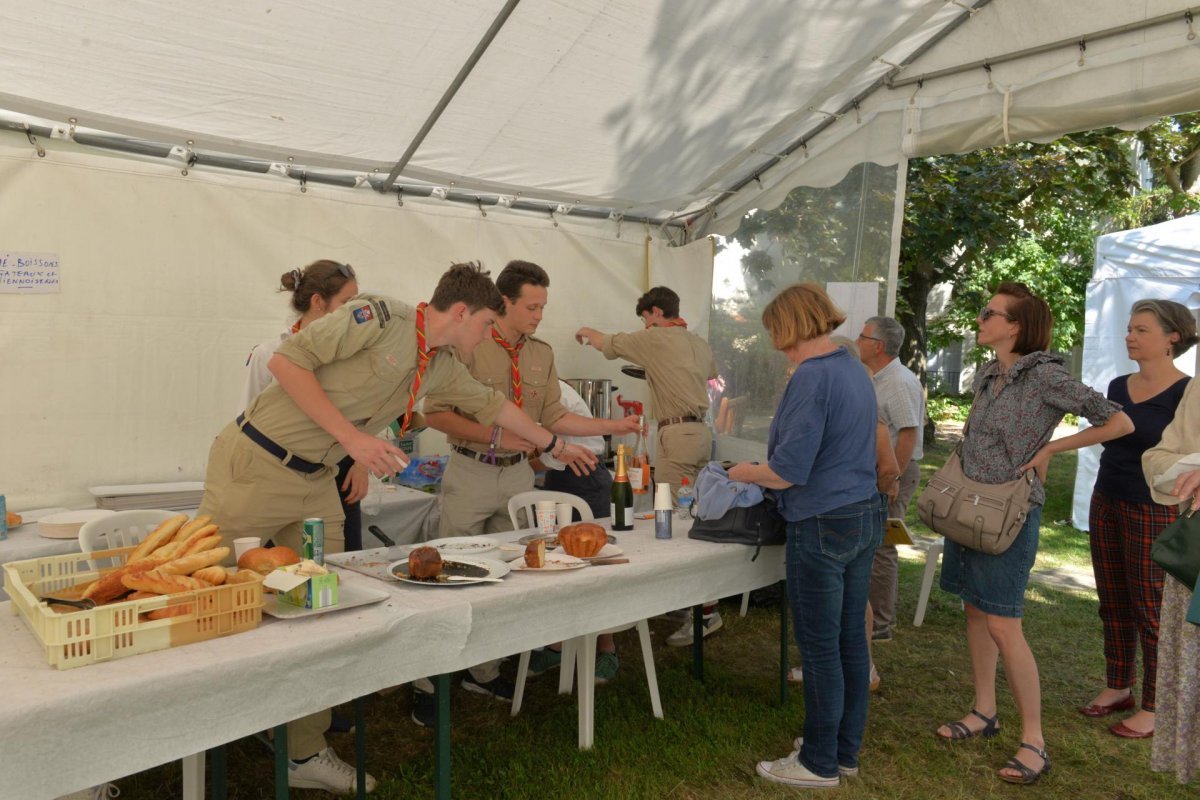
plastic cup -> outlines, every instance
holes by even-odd
[[[557,524],[559,529],[571,524],[573,519],[574,507],[569,503],[565,503],[559,502],[555,507]]]
[[[549,500],[535,502],[535,508],[536,524],[542,534],[547,535],[554,535],[556,528],[556,505],[554,501]]]
[[[671,510],[673,507],[673,501],[670,483],[658,483],[656,486],[654,505],[654,510]]]
[[[261,537],[243,537],[232,540],[235,554],[235,559],[239,560],[245,552],[261,546]]]

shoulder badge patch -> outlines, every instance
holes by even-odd
[[[362,324],[374,320],[374,314],[370,305],[368,304],[356,308],[352,311],[356,324]]]

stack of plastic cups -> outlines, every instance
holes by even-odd
[[[672,498],[671,487],[670,483],[657,483],[654,498],[655,522],[655,539],[672,539],[673,502]]]

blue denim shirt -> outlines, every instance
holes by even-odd
[[[871,497],[876,491],[876,435],[877,413],[875,394],[871,380],[862,364],[843,347],[828,354],[807,359],[799,365],[788,383],[771,424],[768,442],[768,464],[775,473],[795,485],[777,493],[779,510],[786,520],[795,522]]]

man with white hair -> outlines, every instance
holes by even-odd
[[[857,340],[861,360],[871,372],[876,395],[879,419],[886,425],[900,470],[898,495],[889,504],[889,517],[903,519],[919,479],[919,460],[923,457],[922,432],[924,421],[924,391],[917,377],[897,359],[904,336],[904,329],[894,318],[877,316],[867,320]],[[895,545],[883,544],[877,549],[873,565],[869,598],[873,614],[873,640],[891,640],[895,623],[898,574],[898,558]]]

